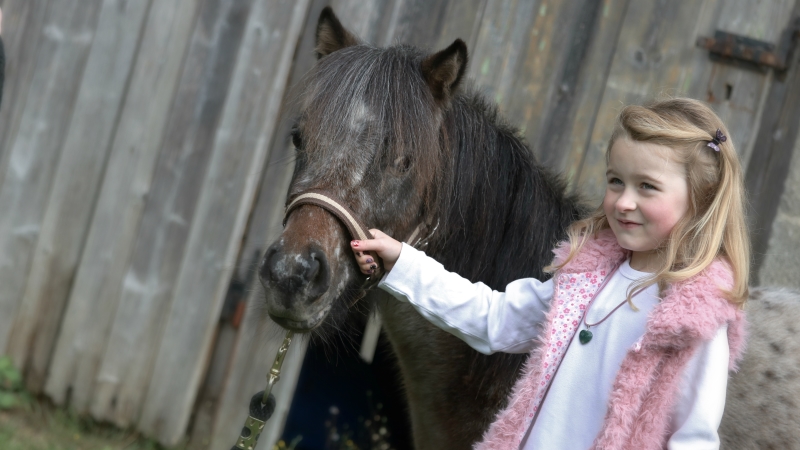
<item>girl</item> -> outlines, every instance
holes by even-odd
[[[728,370],[734,368],[742,353],[744,318],[741,308],[748,294],[749,244],[744,218],[742,173],[728,131],[713,111],[699,101],[679,98],[623,108],[606,150],[607,188],[602,204],[590,217],[572,224],[567,231],[569,240],[556,247],[551,280],[522,279],[509,284],[503,294],[449,272],[423,253],[374,229],[375,240],[351,242],[362,272],[371,273],[377,266],[365,252],[376,251],[388,272],[379,286],[400,300],[410,302],[424,317],[481,352],[532,352],[505,408],[499,412],[476,449],[718,449],[717,429],[723,413]]]

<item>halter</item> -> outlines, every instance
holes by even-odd
[[[320,190],[307,190],[296,196],[287,206],[284,213],[283,226],[285,227],[290,214],[301,205],[314,205],[320,207],[335,216],[348,230],[352,238],[358,240],[368,240],[374,238],[367,227],[352,210],[339,201],[330,193]],[[373,252],[366,252],[376,261],[378,267],[375,272],[368,277],[362,287],[364,291],[358,299],[362,298],[366,290],[372,287],[371,279],[378,280],[383,270],[382,260]],[[419,245],[424,239],[417,240],[423,227],[421,222],[404,241],[410,245],[415,246]]]

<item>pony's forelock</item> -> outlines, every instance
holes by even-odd
[[[420,61],[426,55],[414,47],[404,46],[377,48],[366,45],[358,45],[343,49],[322,59],[304,79],[301,122],[314,125],[302,128],[304,145],[315,150],[306,155],[310,164],[317,162],[319,166],[330,172],[331,178],[341,177],[340,169],[358,167],[363,170],[382,171],[392,164],[401,164],[412,169],[409,173],[415,186],[422,188],[441,171],[442,148],[439,144],[438,125],[441,121],[441,113],[430,94],[419,70]],[[342,155],[360,160],[343,162],[341,168],[330,164]],[[355,150],[365,148],[375,149],[373,153]],[[341,144],[354,149],[342,151]]]

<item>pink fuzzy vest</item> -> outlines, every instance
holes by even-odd
[[[716,261],[699,275],[668,287],[662,300],[650,314],[645,335],[629,350],[616,376],[602,430],[595,441],[593,449],[607,449],[654,450],[663,448],[668,437],[669,415],[679,388],[681,374],[699,344],[712,339],[719,327],[728,323],[728,338],[730,349],[729,369],[734,370],[744,350],[745,330],[744,313],[721,296],[719,290],[731,288],[733,279],[728,265],[722,261]],[[475,450],[501,450],[518,449],[544,398],[555,370],[566,352],[566,346],[559,345],[572,339],[588,302],[595,292],[579,296],[568,287],[578,278],[597,288],[612,268],[625,259],[626,253],[618,244],[611,230],[605,230],[586,244],[579,254],[555,275],[553,300],[541,336],[541,344],[531,353],[513,390],[507,407],[499,412],[480,442],[475,446]],[[569,251],[568,243],[563,243],[554,251],[556,264],[564,261]]]

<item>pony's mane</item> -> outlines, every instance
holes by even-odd
[[[564,181],[539,164],[518,131],[501,117],[496,106],[470,86],[455,97],[444,119],[443,134],[453,153],[452,166],[441,179],[440,190],[445,193],[443,227],[439,239],[431,245],[430,253],[448,268],[474,281],[481,281],[501,291],[511,281],[525,277],[546,279],[550,276],[542,270],[552,259],[552,249],[558,241],[564,239],[567,225],[577,219],[583,211],[576,197],[567,195]]]

